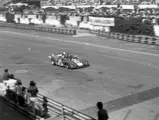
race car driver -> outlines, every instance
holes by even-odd
[[[61,56],[60,55],[58,59],[57,62],[58,60],[58,65],[63,66],[62,59],[65,58],[66,58],[66,53],[64,51]]]
[[[72,60],[73,57],[74,56],[68,53],[64,52],[63,53],[64,58],[66,58],[70,60]]]

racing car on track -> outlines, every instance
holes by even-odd
[[[74,55],[64,52],[63,53],[57,54],[52,53],[50,56],[47,56],[50,58],[52,66],[53,65],[55,65],[67,68],[68,69],[73,69],[82,68],[90,66],[90,65],[86,59],[79,58],[78,56]]]

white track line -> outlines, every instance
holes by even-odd
[[[136,51],[126,49],[116,48],[108,46],[104,46],[91,43],[83,42],[79,42],[70,40],[56,39],[58,38],[49,37],[45,37],[34,35],[20,33],[16,32],[6,31],[0,31],[2,33],[8,33],[18,35],[30,37],[42,39],[48,39],[49,40],[62,42],[71,43],[82,45],[90,46],[100,48],[113,50],[118,51],[126,52],[139,54],[151,56],[159,57],[159,54],[155,54],[146,52]]]

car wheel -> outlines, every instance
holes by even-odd
[[[52,63],[50,64],[55,65],[55,62],[53,61],[50,62]]]
[[[90,65],[87,61],[86,64],[87,66],[91,66]]]
[[[67,64],[66,67],[68,69],[72,69],[73,66],[69,64]]]
[[[70,69],[70,66],[67,64],[65,67],[68,69]]]

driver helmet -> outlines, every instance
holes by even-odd
[[[73,58],[77,59],[79,57],[76,55],[74,55]]]
[[[63,52],[62,55],[64,58],[66,56],[66,52]]]
[[[63,55],[66,55],[66,52],[63,52]]]

